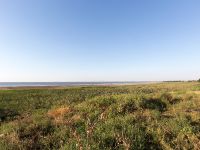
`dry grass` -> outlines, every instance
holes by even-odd
[[[49,118],[53,119],[53,121],[57,124],[65,122],[64,121],[64,116],[71,111],[70,107],[66,106],[61,106],[61,107],[50,110],[49,110],[47,114]]]

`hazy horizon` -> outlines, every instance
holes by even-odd
[[[200,52],[200,1],[194,0],[189,1],[185,0],[170,0],[166,1],[152,0],[131,1],[129,0],[122,1],[116,0],[90,0],[80,1],[60,0],[56,1],[52,0],[36,0],[32,1],[22,0],[17,1],[5,0],[1,0],[0,6],[0,82],[79,82],[140,81],[157,81],[180,80],[196,80],[200,77],[199,60]]]

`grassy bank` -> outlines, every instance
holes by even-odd
[[[78,87],[59,89],[32,89],[0,90],[0,149],[11,149],[15,150],[20,149],[77,149],[85,150],[92,149],[120,149],[124,150],[133,149],[196,149],[200,148],[200,83],[194,82],[181,82],[179,83],[164,83],[144,85],[111,86],[107,87]]]

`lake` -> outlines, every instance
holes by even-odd
[[[0,87],[27,87],[31,86],[29,87],[40,86],[81,86],[98,85],[116,85],[121,84],[119,85],[124,84],[133,84],[148,83],[146,82],[138,82],[130,81],[128,82],[0,82]]]

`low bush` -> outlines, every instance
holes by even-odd
[[[155,99],[151,98],[153,99],[145,99],[141,101],[140,106],[144,109],[153,109],[161,111],[165,111],[167,107],[167,104],[159,99]]]
[[[10,121],[17,118],[19,115],[19,114],[16,110],[6,109],[0,109],[0,122],[6,121]]]

